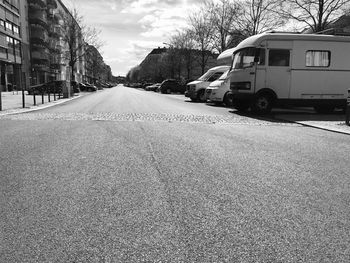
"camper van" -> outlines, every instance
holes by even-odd
[[[230,79],[229,68],[224,74],[219,77],[219,79],[209,84],[209,87],[206,88],[206,97],[207,101],[212,102],[217,104],[219,103],[223,103],[227,106],[231,106],[232,104],[232,96],[230,88]],[[232,64],[233,55],[236,50],[235,48],[231,48],[226,50],[219,55],[217,59],[217,63],[219,64],[230,65]]]
[[[191,98],[191,100],[196,101],[205,102],[206,100],[205,90],[209,85],[212,82],[216,80],[226,71],[231,67],[226,65],[227,66],[219,66],[209,69],[205,74],[195,81],[193,81],[187,84],[187,89],[185,93],[185,96]]]
[[[246,110],[250,107],[255,113],[267,113],[275,106],[313,106],[317,112],[332,112],[336,107],[344,109],[346,105],[347,89],[350,84],[350,43],[350,37],[310,34],[269,33],[265,33],[250,37],[241,42],[237,47],[232,64],[230,89],[232,90],[234,107],[240,110]]]

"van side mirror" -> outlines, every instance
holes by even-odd
[[[254,57],[254,62],[257,63],[260,61],[260,58],[257,56]]]

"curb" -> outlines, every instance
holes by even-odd
[[[0,112],[0,117],[2,116],[19,114],[24,113],[32,112],[44,109],[51,107],[67,102],[68,102],[82,97],[86,95],[78,95],[73,97],[65,99],[60,99],[56,101],[52,101],[45,104],[43,104],[36,106],[32,106],[29,108],[23,108],[11,109]]]
[[[346,135],[350,135],[350,125],[349,127],[349,131],[342,131],[337,129],[333,129],[330,127],[325,127],[325,126],[308,123],[297,121],[290,120],[281,118],[273,118],[277,120],[286,121],[291,123],[295,123],[305,127],[313,128],[322,130],[336,133]],[[344,124],[345,125],[346,127],[346,124]],[[344,122],[345,123],[345,119]]]
[[[300,122],[294,122],[296,123],[306,127],[309,127],[318,129],[326,131],[328,131],[340,134],[346,135],[350,135],[350,130],[349,132],[343,131],[337,129],[327,128],[329,127],[324,127],[317,125],[308,124]],[[345,123],[344,125],[346,125]]]

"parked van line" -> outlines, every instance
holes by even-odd
[[[222,103],[223,103],[227,106],[231,106],[232,104],[232,96],[230,88],[230,77],[229,68],[219,79],[211,83],[210,84],[206,89],[206,97],[207,101],[212,102],[217,104]],[[226,63],[226,65],[231,65],[234,52],[236,51],[236,48],[232,48],[225,51],[219,55],[217,59],[219,64],[220,63]]]
[[[220,66],[209,69],[206,73],[195,81],[193,81],[187,84],[187,89],[185,93],[185,96],[191,98],[191,100],[196,101],[205,102],[206,100],[205,90],[209,85],[212,82],[216,80],[226,71],[231,67],[226,65],[227,66]]]
[[[261,113],[269,112],[272,107],[279,105],[312,106],[318,111],[322,112],[331,111],[337,107],[345,107],[346,103],[347,88],[350,82],[350,52],[350,37],[308,34],[265,33],[250,37],[242,41],[236,48],[232,65],[230,88],[233,94],[233,102],[235,107],[241,111],[250,108],[254,111]]]

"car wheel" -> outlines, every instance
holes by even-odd
[[[273,101],[271,95],[270,95],[266,93],[261,93],[263,94],[259,94],[252,104],[252,110],[254,113],[261,114],[267,114],[271,111],[272,107],[272,103]]]
[[[205,90],[203,89],[204,90],[200,90],[198,93],[197,97],[200,102],[205,102],[206,100],[205,94]]]
[[[223,99],[224,104],[228,107],[231,107],[233,104],[233,97],[231,93],[226,93],[224,97],[224,101]]]

